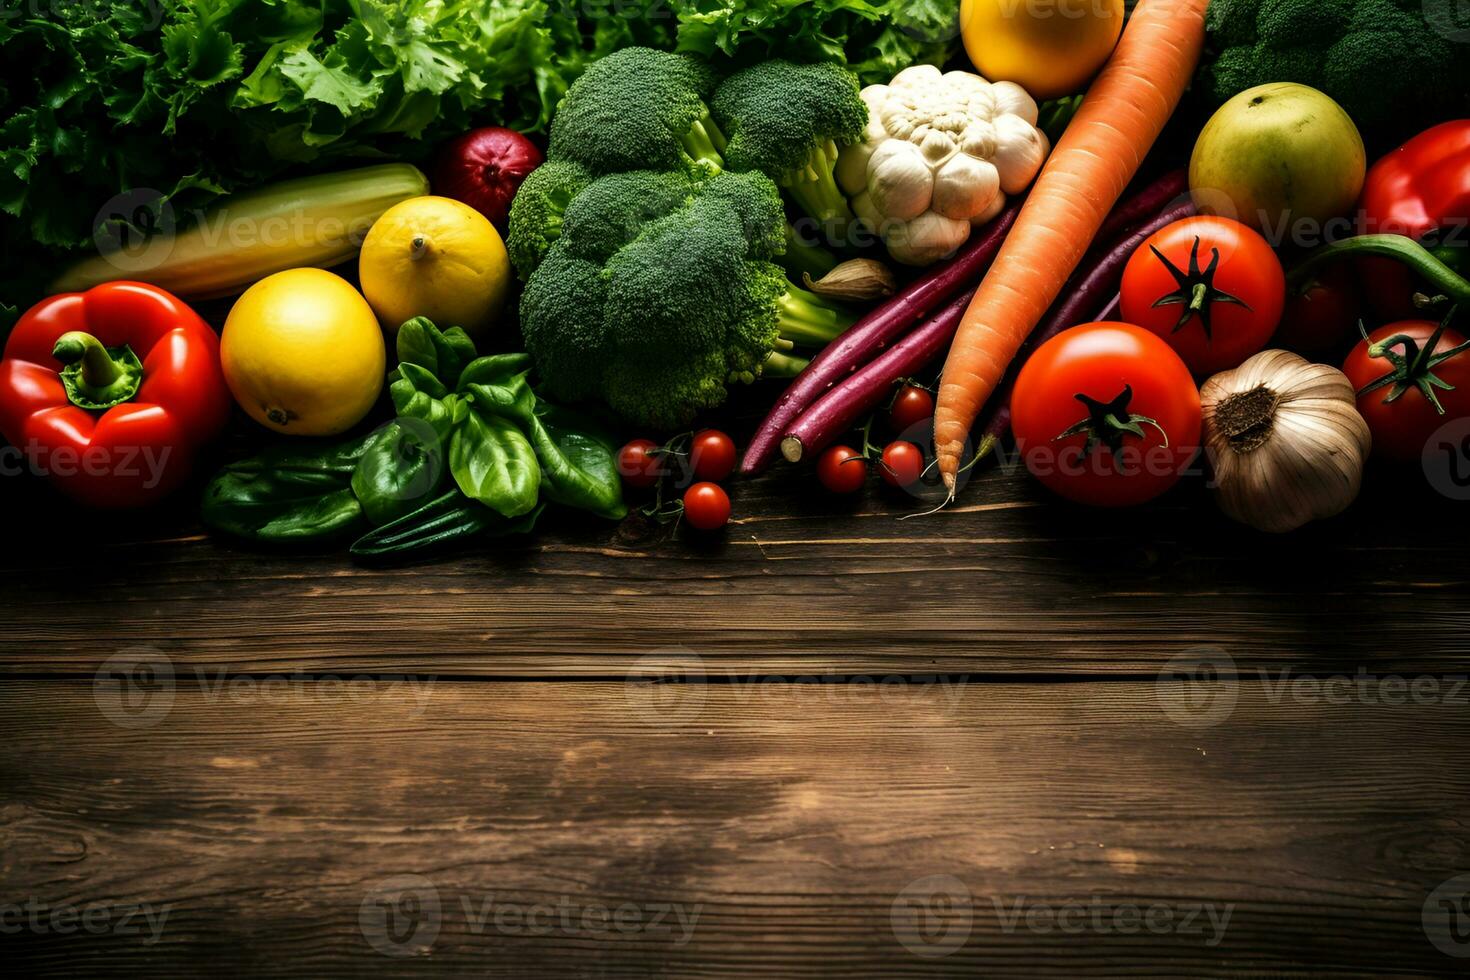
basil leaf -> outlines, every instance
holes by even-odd
[[[451,437],[449,457],[450,469],[458,486],[467,496],[479,501],[505,517],[512,518],[528,513],[536,506],[541,476],[535,452],[523,434],[509,421],[496,415],[478,411],[472,402],[460,398],[453,405],[454,430]]]
[[[462,373],[459,379],[459,387],[474,384],[499,385],[509,384],[517,375],[524,377],[531,370],[532,364],[530,355],[526,353],[511,353],[509,354],[491,355],[475,359]]]
[[[424,369],[448,388],[456,387],[463,368],[476,357],[475,345],[463,329],[457,326],[441,331],[427,317],[416,317],[407,321],[399,328],[396,339],[396,352],[402,368],[406,363]]]
[[[431,423],[405,416],[381,428],[359,462],[351,481],[351,487],[370,523],[377,527],[417,510],[436,493],[444,482],[446,466],[443,440]]]
[[[530,438],[542,468],[542,493],[549,501],[588,511],[609,519],[621,520],[627,513],[616,463],[616,449],[612,441],[587,419],[572,411],[541,403],[530,422]]]
[[[532,511],[513,520],[505,519],[477,501],[470,500],[457,489],[453,489],[398,520],[369,532],[351,545],[350,551],[356,558],[376,560],[402,559],[474,538],[498,537],[514,533],[528,533],[545,507],[542,503]]]
[[[354,472],[374,437],[366,436],[343,443],[303,445],[296,443],[272,447],[254,457],[225,466],[206,487],[202,504],[202,517],[207,526],[251,541],[284,542],[333,539],[361,530],[367,519],[351,487]]]
[[[398,377],[390,388],[390,392],[394,389],[421,392],[432,398],[441,399],[449,395],[449,389],[429,370],[416,364],[404,363],[399,366]]]

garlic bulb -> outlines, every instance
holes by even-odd
[[[1356,409],[1354,388],[1342,372],[1282,350],[1267,350],[1253,356],[1238,368],[1212,376],[1200,389],[1205,446],[1214,468],[1218,501],[1227,516],[1266,532],[1286,532],[1315,519],[1337,515],[1359,495],[1364,460],[1372,445],[1367,425]]]

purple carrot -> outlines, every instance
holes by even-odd
[[[1141,223],[1180,202],[1176,200],[1188,191],[1188,176],[1186,170],[1180,169],[1168,173],[1135,195],[1114,208],[1104,222],[1094,240],[1097,244],[1114,241],[1133,229]]]
[[[1064,299],[1054,306],[1050,314],[1033,332],[1013,364],[995,402],[996,408],[989,422],[982,431],[982,437],[977,447],[977,456],[984,456],[1010,431],[1010,397],[1016,375],[1031,351],[1066,329],[1107,315],[1117,309],[1118,300],[1111,301],[1098,312],[1103,297],[1116,294],[1128,259],[1150,236],[1170,224],[1195,215],[1196,209],[1192,202],[1184,202],[1157,214],[1132,233],[1105,252],[1074,287],[1070,287]]]
[[[821,451],[854,425],[859,418],[875,408],[891,395],[894,383],[917,372],[944,351],[952,340],[973,295],[973,290],[966,290],[952,300],[936,314],[893,346],[826,393],[808,408],[787,431],[780,444],[781,452],[789,462],[797,462],[805,455]]]
[[[1009,204],[981,234],[971,239],[952,259],[927,271],[906,288],[867,314],[819,353],[782,394],[754,434],[741,461],[740,473],[748,475],[761,471],[776,458],[783,435],[794,420],[834,385],[866,364],[919,321],[961,292],[972,293],[986,268],[995,257],[1023,204],[1019,199]]]

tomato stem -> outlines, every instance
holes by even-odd
[[[1130,434],[1144,439],[1143,425],[1151,425],[1162,434],[1166,449],[1169,444],[1168,434],[1155,419],[1128,411],[1133,395],[1131,385],[1125,384],[1123,391],[1109,402],[1101,402],[1083,393],[1077,393],[1074,397],[1088,409],[1088,415],[1056,436],[1053,442],[1080,434],[1088,434],[1083,454],[1090,453],[1100,442],[1115,454],[1121,450],[1124,436]]]
[[[1393,366],[1391,370],[1358,391],[1360,397],[1391,385],[1392,389],[1382,402],[1386,405],[1396,401],[1411,389],[1417,389],[1441,416],[1446,413],[1434,389],[1454,390],[1454,386],[1433,374],[1434,368],[1448,359],[1470,349],[1470,340],[1448,350],[1437,352],[1437,348],[1449,323],[1458,310],[1457,306],[1451,308],[1422,347],[1406,333],[1397,333],[1369,345],[1367,352],[1370,357],[1386,359]],[[1403,347],[1402,355],[1394,351],[1395,347]]]

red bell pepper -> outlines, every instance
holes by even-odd
[[[197,450],[219,433],[229,416],[231,400],[220,365],[218,336],[196,312],[171,294],[152,285],[124,281],[101,284],[83,293],[59,294],[42,301],[23,315],[11,333],[0,362],[0,435],[22,452],[32,471],[49,476],[60,489],[81,502],[102,507],[135,507],[159,499],[185,480]]]
[[[1361,200],[1362,234],[1398,234],[1417,240],[1454,271],[1463,275],[1470,270],[1470,119],[1443,123],[1423,132],[1377,162],[1368,172]],[[1377,314],[1386,320],[1411,319],[1424,316],[1411,297],[1423,288],[1405,267],[1391,260],[1366,259],[1361,263],[1366,293]]]

